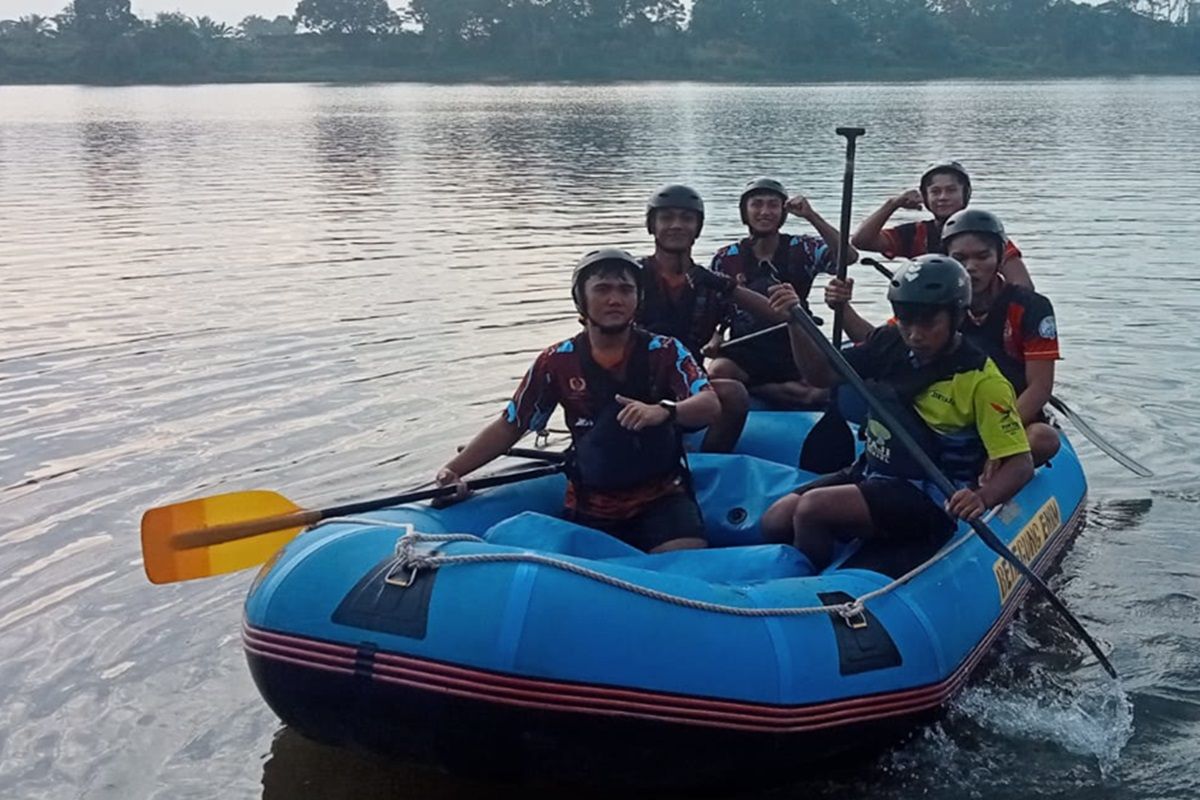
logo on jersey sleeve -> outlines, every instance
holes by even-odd
[[[989,405],[1001,418],[999,424],[1000,431],[1006,435],[1015,433],[1023,427],[1022,424],[1013,407],[1003,404],[989,401]]]
[[[989,404],[996,412],[1002,416],[1008,416],[1014,413],[1011,407],[999,403],[989,402]]]
[[[1057,335],[1056,321],[1054,315],[1045,317],[1039,324],[1038,329],[1039,336],[1045,339],[1055,339]]]

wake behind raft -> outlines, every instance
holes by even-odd
[[[437,763],[466,773],[660,787],[734,784],[799,776],[799,766],[843,761],[889,744],[935,716],[960,689],[1020,606],[1029,586],[963,525],[945,545],[849,546],[823,574],[808,576],[795,549],[761,543],[757,520],[770,503],[813,476],[780,462],[792,461],[815,416],[793,412],[754,412],[742,446],[760,455],[693,455],[689,461],[713,549],[647,555],[605,535],[558,518],[565,484],[561,474],[492,490],[442,510],[407,505],[349,520],[329,520],[293,540],[256,578],[245,604],[244,643],[252,674],[264,698],[284,722],[311,738]],[[1041,576],[1050,571],[1083,524],[1086,482],[1077,456],[1065,437],[1060,454],[990,521],[997,535]]]

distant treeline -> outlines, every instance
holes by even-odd
[[[147,20],[132,15],[129,0],[73,0],[60,15],[0,21],[0,83],[71,82],[103,83],[310,80],[630,80],[642,79],[741,80],[792,82],[827,79],[888,79],[978,76],[1041,76],[1200,72],[1200,24],[1178,25],[1145,17],[1116,2],[1096,7],[1063,0],[695,0],[689,15],[683,0],[412,0],[399,9],[382,0],[300,0],[292,17],[246,17],[236,28],[209,18],[165,12]]]

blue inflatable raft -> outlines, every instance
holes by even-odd
[[[1021,604],[1028,585],[963,526],[946,545],[849,546],[822,575],[807,575],[793,548],[762,544],[756,521],[770,503],[811,477],[789,465],[815,415],[755,412],[743,446],[777,461],[745,455],[692,455],[696,490],[714,549],[651,555],[559,518],[565,479],[555,475],[493,490],[442,510],[410,506],[320,525],[296,538],[257,576],[245,604],[244,642],[252,674],[266,701],[285,722],[311,738],[435,761],[460,771],[658,786],[739,784],[801,774],[802,765],[853,754],[888,743],[930,718],[960,689]],[[999,537],[1040,574],[1048,572],[1082,525],[1086,485],[1075,451],[1064,439],[1062,451],[989,521]]]

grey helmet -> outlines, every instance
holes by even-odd
[[[947,173],[953,173],[960,177],[963,184],[963,195],[964,205],[969,204],[972,191],[971,179],[969,174],[960,162],[951,160],[945,160],[930,163],[922,174],[919,185],[921,196],[925,197],[930,182],[936,174]]]
[[[1002,257],[1007,238],[1003,225],[998,217],[991,213],[980,209],[965,208],[950,216],[943,225],[941,239],[944,246],[948,246],[950,239],[959,234],[968,233],[981,234],[998,240],[999,251]]]
[[[898,270],[890,281],[887,298],[892,305],[925,305],[950,309],[957,314],[965,313],[971,302],[971,286],[967,271],[958,261],[945,255],[931,254],[917,257]]]
[[[652,194],[647,203],[646,212],[646,226],[649,233],[653,236],[653,215],[656,210],[666,208],[678,208],[698,212],[700,219],[700,225],[697,233],[702,230],[705,218],[705,210],[704,203],[698,192],[689,186],[678,184],[668,184],[660,187]]]
[[[616,262],[628,265],[634,275],[638,294],[638,309],[640,310],[644,295],[644,276],[643,265],[626,251],[615,247],[604,247],[588,252],[577,262],[572,275],[572,298],[579,313],[586,315],[583,287],[587,279],[598,265],[608,262]]]
[[[751,195],[762,193],[778,194],[786,205],[789,196],[782,183],[777,180],[767,177],[758,177],[748,182],[739,198],[739,207],[740,217],[743,224],[749,225],[749,219],[747,211],[747,202]],[[782,212],[779,227],[782,227],[787,218],[788,213],[785,205]]]

